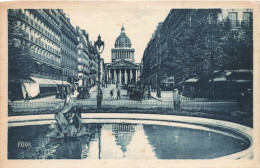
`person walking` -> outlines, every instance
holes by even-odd
[[[113,90],[112,88],[110,92],[111,99],[112,101],[113,95]]]
[[[101,100],[102,102],[103,97],[103,93],[101,89],[100,89],[99,93],[100,91]]]
[[[117,95],[117,100],[120,100],[120,90],[118,88]]]
[[[145,100],[145,90],[141,89],[140,90],[140,98],[143,100]]]
[[[151,93],[149,88],[148,93],[148,101],[150,99]]]
[[[29,95],[27,91],[26,90],[25,98],[25,102],[29,102]]]
[[[180,95],[178,89],[174,89],[173,96],[174,106],[174,110],[180,110]]]

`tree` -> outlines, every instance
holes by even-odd
[[[245,28],[241,29],[233,30],[227,35],[226,40],[227,45],[223,47],[223,50],[227,53],[228,57],[225,66],[226,69],[252,69],[253,67],[253,38],[252,29],[248,28]],[[225,21],[229,23],[229,20]]]
[[[178,28],[182,31],[176,36],[168,38],[169,55],[168,59],[163,66],[166,72],[168,72],[168,76],[174,75],[177,83],[184,78],[188,78],[196,76],[200,78],[209,78],[215,70],[234,69],[248,69],[252,68],[253,50],[252,32],[250,29],[236,30],[232,30],[230,21],[227,19],[220,22],[217,19],[219,10],[198,10],[192,14],[193,21],[192,24],[186,22]]]
[[[189,23],[182,24],[180,28],[178,28],[182,30],[177,36],[173,37],[169,40],[170,48],[170,54],[169,61],[167,61],[166,66],[172,69],[168,72],[172,72],[177,80],[182,80],[182,78],[187,78],[193,76],[198,76],[202,77],[209,76],[214,68],[223,68],[223,59],[226,55],[222,52],[221,48],[223,41],[221,38],[221,30],[219,26],[216,22],[217,15],[219,11],[217,10],[197,10],[193,15],[194,20],[191,27]]]
[[[13,15],[9,13],[8,18],[8,65],[9,81],[15,81],[18,79],[27,79],[29,75],[33,72],[34,66],[34,62],[31,56],[30,55],[30,51],[31,47],[29,41],[24,38],[27,34],[22,30],[21,29],[18,23],[19,19],[17,15]]]

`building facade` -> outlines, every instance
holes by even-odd
[[[9,75],[9,94],[10,98],[17,99],[24,98],[27,92],[30,97],[34,97],[40,94],[43,95],[51,95],[58,92],[58,86],[64,86],[77,81],[78,71],[77,47],[78,43],[77,36],[75,28],[71,25],[70,20],[62,10],[50,9],[10,9],[8,12],[8,41]]]
[[[190,26],[193,24],[193,18],[198,16],[194,16],[197,10],[185,9],[172,9],[164,21],[159,23],[155,31],[152,36],[151,40],[149,41],[143,55],[142,61],[143,60],[141,79],[142,83],[146,85],[150,85],[152,88],[156,88],[160,87],[160,82],[170,76],[167,75],[168,71],[167,67],[165,66],[169,59],[172,55],[170,50],[172,46],[171,41],[182,33],[182,25],[186,24]],[[181,76],[177,76],[177,80],[181,80]]]
[[[75,28],[71,25],[70,20],[63,11],[64,10],[58,10],[60,13],[60,23],[61,31],[61,52],[62,58],[61,62],[64,80],[71,82],[77,81],[78,72],[77,65],[77,44],[78,46],[77,36]]]
[[[125,30],[126,29],[122,26],[120,35],[117,38],[115,42],[115,47],[111,49],[111,63],[106,64],[106,80],[110,83],[126,84],[135,83],[137,82],[140,74],[140,64],[135,63],[134,54],[134,48],[131,48],[132,46],[130,39],[126,36]]]
[[[228,19],[230,20],[232,28],[235,29],[247,28],[251,28],[252,30],[253,22],[253,10],[251,9],[222,9],[222,12],[220,14],[218,19],[221,20],[229,18]]]
[[[160,42],[159,39],[160,34],[159,32],[162,26],[162,23],[160,22],[157,27],[155,31],[152,36],[152,37],[147,46],[144,52],[143,59],[142,57],[141,74],[141,79],[143,84],[152,85],[153,87],[157,84],[160,73],[161,57],[159,56],[161,49],[159,42]]]
[[[87,86],[95,84],[97,76],[97,68],[98,64],[97,59],[97,52],[92,44],[89,40],[89,36],[87,32],[84,30],[82,30],[78,27],[76,27],[78,40],[79,43],[77,48],[78,50],[78,70],[79,86]]]

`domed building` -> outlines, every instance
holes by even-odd
[[[130,46],[132,46],[130,38],[126,35],[125,30],[126,29],[122,26],[120,35],[117,37],[115,43],[114,48],[111,49],[111,63],[107,64],[107,81],[110,83],[116,84],[115,83],[122,84],[137,83],[140,72],[140,64],[136,63],[135,62],[134,55],[135,49]]]

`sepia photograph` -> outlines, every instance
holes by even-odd
[[[259,34],[258,11],[252,6],[222,6],[184,6],[164,5],[156,7],[149,7],[136,2],[83,2],[78,4],[66,5],[28,6],[6,6],[5,11],[6,26],[7,66],[6,116],[6,150],[5,157],[8,162],[16,161],[57,160],[70,161],[77,160],[77,164],[86,159],[93,163],[101,161],[112,160],[125,161],[134,159],[133,167],[138,167],[138,161],[172,161],[176,160],[199,161],[209,161],[228,160],[228,162],[245,161],[248,167],[256,167],[259,151],[254,153],[259,131],[255,124],[255,102],[256,82],[254,76],[259,73],[254,60],[256,56],[255,49]],[[155,167],[174,167],[174,164],[165,166],[161,165]],[[258,134],[253,136],[257,129]],[[157,6],[155,1],[152,5]],[[152,167],[148,165],[141,167]]]

